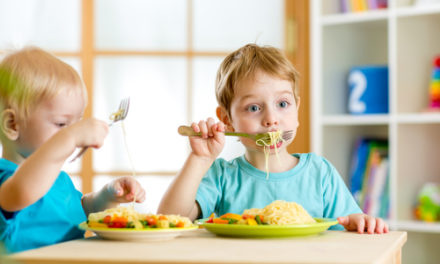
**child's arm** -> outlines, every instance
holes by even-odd
[[[347,231],[356,231],[361,234],[366,230],[368,234],[372,234],[376,233],[380,234],[384,233],[388,233],[389,231],[388,225],[384,221],[384,220],[380,218],[376,218],[365,214],[353,214],[343,217],[339,217],[337,218],[340,224],[344,226]]]
[[[60,130],[44,143],[27,158],[23,162],[18,168],[15,173],[2,184],[0,188],[0,205],[3,210],[12,212],[20,210],[36,202],[48,192],[59,175],[62,166],[67,158],[73,153],[76,148],[87,146],[97,148],[101,147],[108,132],[108,125],[103,121],[95,119],[85,119],[77,122]]]
[[[222,122],[216,123],[210,118],[206,121],[201,121],[197,124],[193,123],[192,126],[195,132],[201,132],[203,137],[190,137],[190,143],[192,150],[183,167],[168,189],[161,201],[159,206],[158,213],[165,214],[178,214],[189,217],[192,221],[200,215],[200,210],[195,200],[198,187],[202,178],[220,153],[224,145],[224,125]]]
[[[87,215],[94,212],[102,211],[106,209],[116,207],[120,203],[124,203],[131,202],[135,199],[135,201],[140,203],[145,200],[145,191],[138,182],[132,177],[121,177],[107,184],[98,192],[85,194],[82,199],[83,208],[86,214]]]

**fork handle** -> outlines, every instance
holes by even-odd
[[[72,162],[73,162],[80,157],[87,151],[88,147],[83,147],[79,153],[78,151],[78,154],[73,158],[71,158],[73,159],[69,161]]]
[[[193,127],[185,126],[179,126],[178,131],[179,134],[183,136],[200,136],[203,134],[200,132],[196,132],[191,128]],[[236,132],[225,132],[223,133],[227,136],[234,136],[245,137],[249,137],[249,134]]]

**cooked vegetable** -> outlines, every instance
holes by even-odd
[[[134,229],[155,228],[182,228],[194,226],[189,218],[176,215],[165,215],[143,214],[137,212],[131,207],[116,207],[118,208],[113,208],[100,212],[90,214],[87,222],[89,227],[96,228],[130,228]]]

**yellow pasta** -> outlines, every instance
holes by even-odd
[[[283,131],[280,130],[272,132],[267,132],[268,136],[269,137],[264,137],[255,141],[258,146],[263,146],[263,148],[265,156],[265,166],[267,175],[266,178],[267,180],[269,177],[269,165],[268,167],[270,150],[269,149],[271,145],[274,145],[277,158],[278,158],[277,144],[281,141],[285,141],[282,137],[282,132]]]
[[[302,206],[297,203],[293,202],[289,202],[280,200],[276,200],[262,209],[253,208],[244,211],[243,214],[252,215],[263,215],[264,223],[272,225],[280,225],[303,224],[308,224],[316,222],[308,213]]]

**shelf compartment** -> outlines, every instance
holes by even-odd
[[[323,114],[328,115],[338,115],[348,113],[347,109],[348,101],[348,88],[347,79],[350,69],[355,66],[364,65],[388,65],[388,25],[386,21],[375,21],[355,24],[349,24],[328,26],[323,29],[323,38],[322,48],[323,52],[322,77],[322,96]]]
[[[356,15],[362,16],[366,14],[372,13],[385,11],[387,10],[386,8],[378,9],[374,9],[356,12],[348,12],[344,13],[342,9],[341,0],[321,0],[321,15],[324,16],[329,16],[333,15],[337,16],[338,14],[341,15],[349,15],[358,16]],[[351,0],[346,0],[349,1]]]
[[[429,104],[429,90],[433,65],[433,60],[436,55],[440,55],[440,35],[438,31],[440,27],[440,14],[420,16],[402,17],[397,19],[397,42],[399,46],[397,49],[396,77],[397,75],[396,86],[396,100],[398,113],[418,113],[426,111]]]
[[[323,126],[323,156],[327,158],[336,168],[348,186],[349,186],[349,174],[353,152],[357,140],[361,137],[369,137],[387,139],[388,137],[389,130],[387,125],[373,125],[343,126],[345,125],[335,126]]]
[[[440,256],[439,246],[440,242],[440,238],[439,234],[435,233],[415,232],[409,232],[407,242],[406,242],[402,251],[402,257],[403,263],[414,263],[435,264],[439,262]]]
[[[414,207],[417,203],[417,196],[424,183],[429,182],[440,182],[440,164],[439,160],[440,154],[440,124],[399,124],[397,130],[397,142],[398,150],[396,154],[398,162],[396,170],[396,197],[394,204],[397,204],[397,220],[402,221],[414,220]]]

